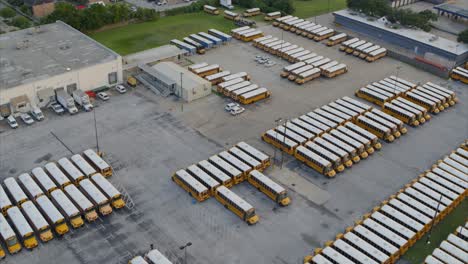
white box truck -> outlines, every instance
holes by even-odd
[[[75,105],[74,100],[65,90],[59,89],[57,90],[56,91],[56,98],[57,102],[65,108],[70,114],[74,114],[78,112],[78,110]]]
[[[85,111],[90,111],[93,109],[93,105],[90,102],[89,96],[84,92],[81,90],[75,90],[73,93],[73,97],[75,101],[77,104],[85,109]]]

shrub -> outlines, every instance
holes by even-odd
[[[19,28],[24,29],[30,27],[31,24],[29,20],[26,18],[22,16],[18,16],[12,19],[12,25]]]
[[[0,9],[0,16],[4,18],[11,18],[15,16],[16,16],[16,11],[13,9],[9,7],[5,7],[5,8]]]

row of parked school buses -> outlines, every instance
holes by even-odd
[[[276,18],[273,23],[273,25],[287,31],[301,35],[310,39],[312,39],[318,42],[327,39],[336,34],[335,30],[310,21],[293,16],[288,15],[283,17]]]
[[[54,238],[54,234],[60,237],[69,231],[68,223],[74,228],[79,228],[84,224],[83,217],[89,222],[95,221],[98,217],[98,213],[104,216],[112,213],[112,208],[121,208],[126,206],[121,194],[106,178],[112,175],[112,168],[93,150],[89,149],[80,154],[75,154],[69,158],[62,158],[56,162],[49,162],[43,167],[34,168],[30,173],[23,173],[16,179],[12,177],[5,179],[0,189],[0,208],[2,212],[0,216],[0,236],[7,247],[8,252],[12,254],[19,252],[23,246],[29,250],[38,246],[37,237],[43,242],[47,242]],[[5,252],[1,250],[1,256],[5,256]]]
[[[453,69],[452,70],[450,74],[450,77],[455,80],[458,80],[463,83],[468,84],[468,62],[466,62],[464,68],[460,66]]]
[[[428,113],[437,114],[446,109],[455,105],[458,100],[454,92],[431,82],[428,82],[422,85],[418,85],[398,77],[391,76],[380,81],[369,84],[365,87],[362,87],[355,92],[357,96],[382,107],[384,111],[400,119],[406,123],[415,126],[422,124],[431,118]]]
[[[453,233],[449,234],[447,238],[440,243],[439,247],[433,250],[432,254],[428,255],[424,260],[424,264],[459,264],[468,263],[468,221],[465,224],[458,227],[456,229]]]
[[[276,26],[280,28],[314,40],[318,42],[323,40],[327,40],[327,46],[333,46],[342,43],[340,50],[366,60],[372,62],[386,56],[387,50],[384,48],[367,41],[354,38],[348,39],[347,33],[338,33],[333,29],[293,16],[285,16],[274,19],[273,26]]]
[[[336,240],[327,242],[324,247],[315,249],[313,255],[304,257],[304,263],[311,264],[334,263],[394,263],[419,239],[431,229],[433,225],[437,224],[465,198],[468,192],[468,150],[464,144],[442,160],[437,162],[431,169],[426,171],[392,196],[356,222],[354,226],[347,228],[344,233],[336,235]],[[457,257],[453,258],[446,254],[438,254],[440,262],[431,262],[450,264],[466,263],[466,253],[464,259],[459,261]],[[466,248],[466,232],[460,229],[459,237],[464,239]],[[456,254],[454,248],[450,247],[451,252]]]
[[[364,59],[369,62],[373,62],[387,55],[387,49],[375,44],[371,42],[368,42],[364,40],[360,40],[359,38],[352,38],[345,41],[341,45],[339,50],[344,52],[348,54],[351,54],[362,59]]]
[[[231,98],[236,101],[244,105],[251,104],[270,97],[272,93],[266,88],[250,82],[251,78],[246,72],[231,73],[230,71],[225,71],[217,64],[210,65],[207,63],[200,63],[189,66],[189,70],[211,82],[213,86],[216,85],[216,89],[218,93]]]
[[[332,78],[344,73],[348,70],[346,65],[319,55],[311,51],[299,46],[283,40],[280,40],[270,35],[253,40],[253,46],[291,62],[293,64],[283,68],[281,75],[283,77],[288,77],[289,80],[294,81],[298,84],[303,84],[318,77],[323,76],[328,78]]]
[[[245,26],[243,27],[239,27],[231,30],[231,33],[234,38],[241,40],[245,42],[249,42],[264,36],[264,32],[260,30],[255,28],[251,28],[250,26]]]
[[[390,143],[402,135],[407,133],[407,129],[402,121],[368,105],[348,97],[344,97],[296,118],[287,121],[283,124],[267,131],[261,136],[264,141],[295,157],[300,161],[319,172],[329,177],[333,177],[337,174],[366,158],[382,147],[379,138]]]
[[[208,160],[203,160],[184,169],[179,170],[173,174],[172,180],[186,191],[193,197],[200,202],[204,201],[212,196],[228,209],[237,215],[243,220],[251,225],[259,222],[259,217],[255,212],[255,208],[246,201],[229,189],[233,186],[242,182],[247,181],[274,201],[282,206],[286,206],[290,204],[290,199],[285,188],[281,186],[262,173],[267,168],[270,166],[270,157],[261,151],[250,145],[244,142],[240,142],[227,150],[212,156]]]
[[[235,21],[239,20],[243,17],[250,17],[258,15],[261,13],[260,8],[251,8],[246,10],[242,13],[242,17],[241,14],[227,10],[224,11],[224,17],[227,19]]]
[[[187,51],[189,55],[194,55],[195,53],[200,54],[205,54],[206,50],[217,47],[221,45],[229,43],[233,38],[229,35],[216,29],[209,29],[208,33],[204,32],[200,32],[196,34],[191,34],[187,37],[183,38],[183,40],[174,39],[170,41],[170,44],[174,45],[181,49],[183,49]]]

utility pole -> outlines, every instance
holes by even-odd
[[[398,79],[400,68],[401,70],[401,66],[397,66],[396,69],[396,79]],[[394,92],[398,91],[397,90],[396,87],[396,84],[397,80],[394,80]]]
[[[274,163],[275,165],[277,161],[276,152],[277,154],[277,149],[278,148],[274,147],[274,154],[273,161],[274,159]],[[282,122],[282,118],[279,118],[275,120],[276,123],[276,127],[278,127],[280,122]]]
[[[192,242],[189,242],[184,245],[179,247],[180,250],[184,250],[184,264],[187,264],[187,248],[191,246],[192,246]]]
[[[428,244],[428,246],[431,242],[430,240],[434,224],[436,217],[439,211],[439,207],[441,203],[441,201],[443,197],[444,196],[440,195],[436,209],[433,217],[430,229],[427,237],[426,244]]]
[[[183,97],[183,74],[185,73],[181,72],[180,73],[180,91],[181,91],[180,95],[182,100],[181,107],[181,112],[185,111],[183,109],[183,102],[184,98]]]
[[[287,127],[288,119],[286,119],[284,124],[285,132],[284,130],[283,142],[283,146],[284,148],[286,137],[287,131]],[[281,153],[282,154],[281,156],[280,169],[284,168],[283,167],[284,157],[284,151],[285,153],[284,149]]]
[[[93,109],[94,122],[95,134],[96,146],[97,152],[100,156],[100,151],[98,137],[97,123],[96,116],[96,109]]]

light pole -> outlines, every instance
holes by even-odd
[[[396,69],[396,79],[398,79],[400,68],[401,70],[401,66],[397,66]],[[394,93],[397,89],[396,88],[396,84],[397,80],[394,80]]]
[[[100,151],[98,137],[97,123],[96,116],[96,109],[93,109],[94,123],[95,132],[96,144],[97,152],[100,156]]]
[[[278,127],[280,122],[282,122],[282,118],[279,118],[275,120],[276,123],[276,127]],[[274,151],[274,163],[276,163],[277,159],[276,160],[276,155],[277,151],[275,150],[277,149],[275,146]]]
[[[287,131],[287,127],[288,119],[286,119],[284,125],[284,131],[283,142],[283,146],[284,148],[286,137]],[[284,151],[285,153],[284,149],[281,153],[282,154],[281,156],[280,169],[284,168],[283,167],[284,157]]]
[[[426,244],[430,245],[428,244],[432,243],[430,241],[432,230],[434,225],[435,219],[439,210],[439,205],[441,204],[442,196],[443,195],[440,195],[436,209],[433,217],[430,229],[427,237]]]
[[[189,242],[184,245],[179,247],[180,250],[184,250],[184,264],[187,264],[187,248],[191,246],[192,244],[192,242]]]
[[[183,94],[183,74],[185,73],[181,72],[180,73],[180,96],[182,100],[181,106],[181,110],[183,113],[183,99],[184,101]]]

